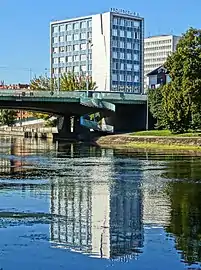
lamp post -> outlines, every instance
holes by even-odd
[[[148,88],[146,92],[147,97],[146,108],[146,129],[148,132],[149,126],[149,107],[148,92]]]
[[[87,39],[86,42],[86,51],[87,49],[86,54],[86,84],[87,96],[88,98],[89,84],[89,45],[91,49],[92,45],[93,47],[92,41],[89,39]]]

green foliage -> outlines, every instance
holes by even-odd
[[[4,109],[5,110],[0,110],[0,122],[2,125],[6,125],[11,126],[13,125],[16,119],[17,115],[17,111]]]
[[[150,98],[150,111],[157,120],[157,126],[160,128],[166,128],[170,130],[174,133],[179,133],[188,131],[190,129],[196,130],[201,129],[201,30],[190,28],[182,37],[178,43],[176,51],[169,56],[166,61],[165,66],[172,81],[160,89],[157,89],[154,95],[151,91]]]
[[[61,91],[67,91],[82,90],[86,90],[86,84],[87,78],[84,76],[79,76],[79,77],[74,74],[69,72],[70,73],[65,74],[67,73],[62,74],[60,81],[60,87]],[[95,90],[97,87],[95,82],[93,82],[91,77],[88,78],[89,86],[89,90]]]

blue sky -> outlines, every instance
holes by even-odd
[[[179,35],[187,30],[190,26],[198,28],[201,28],[201,21],[200,17],[201,5],[201,0],[194,0],[190,1],[184,0],[170,0],[166,1],[156,0],[126,0],[122,1],[118,0],[97,1],[87,0],[86,1],[80,0],[73,1],[67,0],[0,0],[0,31],[1,35],[0,44],[0,80],[4,80],[8,83],[28,82],[30,75],[29,69],[32,68],[32,74],[45,74],[45,69],[49,68],[49,25],[50,21],[91,14],[107,11],[112,7],[119,8],[139,12],[141,16],[145,18],[145,35],[151,35],[171,33]]]

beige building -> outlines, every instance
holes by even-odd
[[[146,75],[164,64],[167,58],[170,54],[176,50],[176,46],[180,38],[179,36],[169,35],[162,35],[158,36],[152,36],[144,39],[144,88],[147,89],[148,87],[148,79]]]

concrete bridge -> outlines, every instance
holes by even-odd
[[[146,95],[128,93],[99,91],[61,91],[52,93],[51,91],[47,91],[17,90],[8,89],[4,90],[0,90],[0,109],[11,109],[33,111],[50,113],[59,116],[58,126],[60,137],[67,137],[71,135],[72,116],[74,120],[74,132],[77,134],[85,132],[88,130],[92,129],[104,132],[115,132],[113,133],[127,132],[145,129],[146,121],[146,107],[147,99]],[[101,124],[89,120],[86,116],[99,112],[100,118],[102,119]]]

